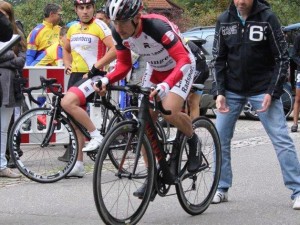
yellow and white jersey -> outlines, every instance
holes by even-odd
[[[87,27],[83,27],[82,23],[73,24],[69,29],[67,34],[67,38],[70,42],[71,47],[72,63],[72,72],[88,72],[92,68],[93,64],[104,56],[107,51],[107,48],[103,42],[103,41],[107,36],[111,36],[111,31],[109,27],[102,21],[98,19],[93,19],[91,23]]]

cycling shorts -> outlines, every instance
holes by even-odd
[[[299,89],[300,89],[300,72],[298,72],[296,76],[296,88]]]
[[[69,92],[71,92],[77,95],[80,101],[80,106],[82,106],[86,105],[87,102],[93,102],[94,98],[94,90],[93,86],[95,82],[101,79],[101,76],[96,76],[92,78],[85,78],[80,80],[73,85],[68,91]]]
[[[69,79],[68,83],[68,87],[67,87],[68,89],[75,85],[78,81],[82,80],[83,75],[87,73],[77,72],[72,72]]]
[[[190,68],[187,73],[183,74],[183,75],[182,79],[173,86],[170,90],[170,92],[172,92],[180,96],[185,100],[187,97],[190,91],[191,87],[193,83],[195,72],[195,62],[194,57],[191,57],[191,64]],[[153,72],[153,68],[147,63],[145,74],[143,78],[142,85],[144,87],[151,87],[159,83],[154,83],[150,81]]]

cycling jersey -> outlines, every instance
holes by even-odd
[[[114,71],[107,75],[110,83],[113,83],[125,77],[131,68],[132,67],[130,50],[143,57],[148,65],[145,75],[143,85],[157,84],[163,82],[168,83],[172,91],[181,96],[185,99],[190,89],[193,79],[195,71],[195,60],[188,46],[185,45],[182,37],[177,27],[166,18],[160,15],[153,14],[141,15],[141,28],[136,36],[123,40],[113,27],[112,31],[113,37],[116,42],[117,56],[117,63]],[[176,85],[176,90],[172,88]],[[184,74],[186,76],[182,79]]]
[[[93,64],[104,56],[107,50],[107,48],[103,41],[106,37],[111,35],[111,31],[108,27],[104,22],[97,19],[93,19],[91,23],[87,27],[83,28],[82,23],[80,22],[73,24],[69,29],[67,33],[67,39],[70,40],[71,51],[72,59],[72,72],[88,72],[92,68]]]
[[[62,54],[62,47],[59,42],[57,42],[52,45],[45,50],[32,62],[30,66],[62,66],[63,64],[62,59],[63,61]]]
[[[60,26],[56,25],[54,26],[50,23],[46,21],[43,21],[43,23],[38,25],[32,30],[27,39],[27,44],[26,61],[26,65],[29,66],[43,51],[44,50],[54,43],[59,41],[59,38]]]

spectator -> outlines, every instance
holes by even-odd
[[[31,66],[63,66],[63,48],[64,44],[63,44],[66,40],[66,36],[68,29],[67,27],[62,27],[60,30],[59,37],[59,41],[53,44],[42,52],[32,63]]]
[[[12,37],[13,33],[12,27],[3,10],[0,10],[0,31],[1,29],[0,41],[3,42],[9,41]]]
[[[97,10],[96,14],[96,18],[101,20],[104,21],[111,29],[111,22],[108,16],[106,15],[105,6],[101,7],[101,8]]]
[[[94,98],[89,95],[93,93],[92,81],[91,79],[82,79],[83,77],[87,78],[87,73],[96,75],[101,72],[100,69],[109,64],[116,56],[111,31],[105,23],[92,17],[95,11],[95,0],[74,0],[75,11],[79,18],[80,22],[72,25],[69,29],[67,35],[67,40],[63,52],[64,64],[67,72],[70,76],[68,87],[68,91],[62,100],[61,104],[63,108],[89,131],[92,138],[90,142],[85,147],[85,149],[94,150],[98,148],[103,137],[100,134],[90,119],[86,111],[81,107],[86,105],[86,97],[90,96],[89,100]],[[85,173],[83,163],[83,155],[82,150],[84,145],[85,139],[84,135],[76,128],[76,132],[79,144],[79,152],[76,164],[68,176],[83,177]],[[83,94],[78,97],[77,93]],[[82,93],[82,91],[87,91],[88,93]]]
[[[18,101],[15,97],[14,83],[14,79],[18,73],[18,71],[22,69],[25,63],[26,51],[26,41],[21,32],[17,27],[15,22],[14,13],[12,6],[10,3],[1,0],[0,5],[1,10],[9,20],[12,25],[13,31],[14,34],[18,34],[21,36],[21,40],[18,45],[14,46],[12,50],[7,51],[4,55],[0,57],[0,76],[1,86],[3,94],[2,96],[1,115],[1,146],[0,177],[19,178],[21,175],[12,171],[11,169],[7,168],[7,160],[5,156],[7,141],[7,136],[9,123],[15,106],[19,105]]]
[[[291,128],[291,132],[297,132],[298,128],[299,111],[300,103],[300,32],[295,39],[294,44],[291,55],[293,61],[296,63],[297,67],[296,81],[296,92],[294,105],[293,110],[293,124]]]
[[[249,101],[256,111],[267,133],[273,144],[280,165],[285,186],[292,191],[293,209],[300,209],[300,166],[293,141],[289,135],[287,123],[284,115],[282,103],[279,98],[283,91],[283,85],[288,75],[289,60],[288,56],[287,45],[279,22],[276,16],[271,10],[269,6],[257,0],[233,0],[230,5],[228,10],[221,14],[217,21],[216,30],[213,48],[213,54],[215,61],[216,99],[216,106],[218,110],[216,122],[216,126],[220,137],[222,153],[222,159],[221,174],[218,189],[213,199],[213,203],[219,203],[228,201],[228,190],[232,185],[231,152],[230,146],[233,135],[236,122],[245,104]]]
[[[44,20],[42,24],[39,24],[32,30],[27,38],[26,66],[31,66],[34,61],[39,55],[43,53],[44,50],[54,43],[59,41],[59,37],[60,27],[58,24],[60,23],[62,14],[61,6],[54,3],[48,3],[44,9]]]

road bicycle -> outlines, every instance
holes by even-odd
[[[143,96],[137,118],[120,122],[110,130],[105,137],[99,149],[99,153],[96,158],[93,177],[93,191],[95,204],[98,212],[102,220],[107,224],[136,224],[141,219],[147,208],[150,201],[153,201],[156,195],[162,196],[174,195],[175,193],[168,194],[174,184],[177,196],[182,207],[186,212],[192,215],[197,215],[203,213],[209,206],[216,191],[220,175],[221,163],[221,148],[218,134],[212,121],[205,117],[198,117],[193,122],[193,129],[201,141],[201,150],[202,164],[198,171],[190,174],[187,170],[187,162],[189,151],[189,147],[187,143],[187,137],[177,129],[175,139],[165,141],[160,138],[149,111],[150,106],[149,97],[151,89],[132,85],[128,85],[124,87],[114,86],[107,87],[111,90],[121,90],[134,93],[142,94]],[[133,196],[133,192],[146,183],[145,195],[140,199]],[[165,114],[171,113],[162,108],[162,105],[155,100],[154,110],[158,110]],[[111,155],[114,155],[114,161],[111,160]],[[143,145],[144,152],[141,150]]]
[[[293,109],[294,99],[290,89],[288,85],[286,84],[285,84],[283,89],[283,93],[280,98],[282,102],[284,113],[286,118],[288,118],[290,115]],[[259,118],[255,110],[253,110],[253,108],[250,102],[248,102],[244,107],[243,111],[246,117],[247,117],[254,120],[259,120]]]
[[[43,107],[32,109],[22,114],[14,124],[9,135],[9,147],[10,153],[15,164],[22,174],[34,181],[42,183],[46,183],[55,182],[65,177],[72,169],[76,162],[78,151],[78,146],[77,137],[74,128],[75,124],[88,140],[90,140],[89,132],[76,120],[62,109],[60,102],[63,97],[61,84],[56,84],[56,79],[46,79],[41,76],[41,86],[33,87],[26,89],[29,99],[37,104],[37,102],[32,96],[31,91],[40,89],[49,90],[53,95],[52,100],[48,95],[48,100]],[[95,104],[101,104],[105,105],[103,112],[101,124],[100,133],[104,136],[108,129],[121,120],[130,119],[134,113],[137,113],[138,109],[134,108],[127,109],[123,111],[119,110],[116,106],[111,103],[110,91],[108,95],[98,100]],[[65,146],[68,146],[69,158],[66,163],[57,159],[62,155],[65,151]],[[98,151],[93,151],[86,154],[94,160]],[[22,157],[19,156],[20,148],[23,153]]]

